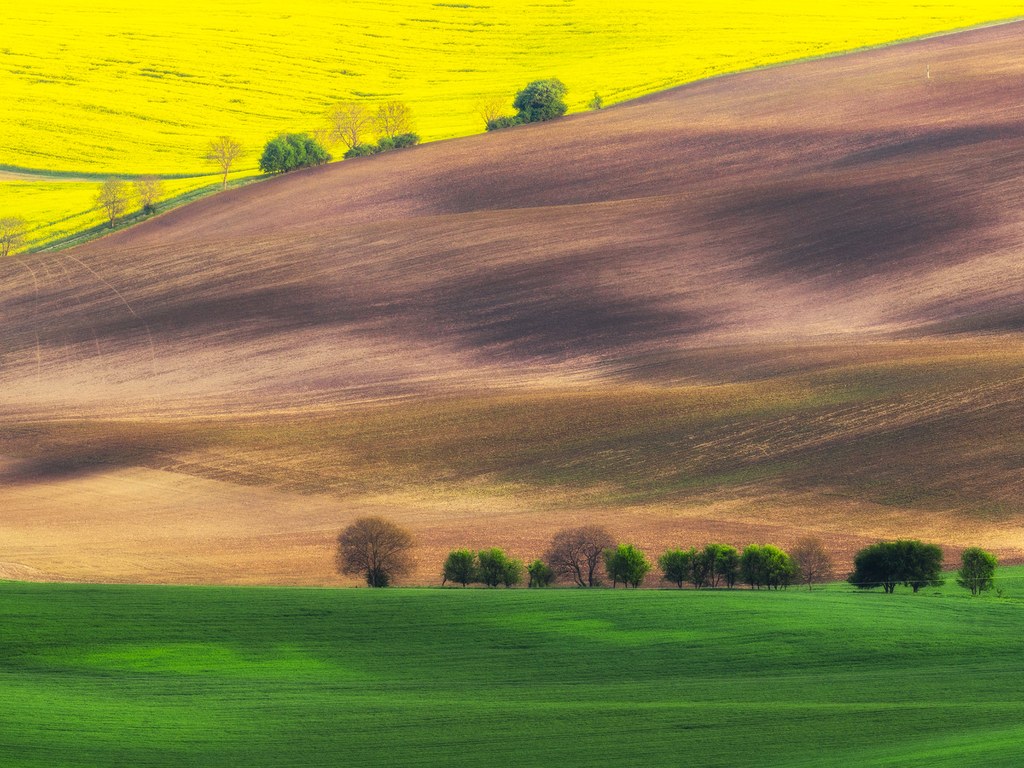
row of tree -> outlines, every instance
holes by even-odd
[[[495,547],[476,552],[466,549],[451,550],[442,567],[442,585],[480,583],[491,587],[520,585],[526,574],[529,587],[545,587],[558,580],[582,587],[594,587],[610,581],[613,588],[621,585],[636,588],[643,583],[654,566],[642,550],[630,543],[614,543],[607,530],[599,526],[583,526],[558,531],[544,556],[527,565]],[[792,555],[772,545],[749,545],[742,552],[731,545],[712,543],[701,549],[668,549],[658,559],[662,579],[679,587],[689,584],[696,588],[732,588],[741,581],[756,589],[784,589],[798,580],[808,586],[830,580],[833,574],[832,563],[821,542],[815,539],[800,541]]]
[[[442,584],[483,584],[489,587],[514,587],[526,581],[529,588],[547,587],[558,580],[581,587],[597,587],[609,580],[612,586],[640,587],[654,566],[640,549],[629,543],[617,543],[604,527],[593,525],[562,529],[556,533],[543,557],[527,564],[494,547],[478,551],[463,548],[450,551],[442,565]],[[681,588],[690,583],[694,588],[732,588],[742,582],[754,589],[784,589],[794,583],[813,585],[835,580],[834,564],[821,539],[804,538],[789,553],[773,545],[749,545],[741,551],[731,545],[712,543],[699,548],[669,549],[656,560],[663,580]],[[407,530],[380,517],[363,517],[355,521],[339,535],[336,565],[340,573],[362,576],[370,587],[384,587],[412,569],[413,537]],[[942,553],[939,547],[912,539],[876,543],[857,552],[848,582],[864,590],[880,586],[890,594],[899,583],[910,587],[916,592],[922,587],[942,585]],[[979,547],[964,550],[956,582],[976,594],[992,588],[997,560]]]

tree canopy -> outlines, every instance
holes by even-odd
[[[978,547],[972,547],[964,550],[961,557],[961,567],[957,573],[957,585],[970,590],[972,595],[992,589],[997,560],[994,555]]]
[[[451,551],[446,558],[442,567],[442,585],[448,582],[459,583],[464,587],[471,583],[477,581],[477,562],[476,555],[471,550],[463,548]]]
[[[521,561],[510,558],[498,547],[482,550],[477,553],[477,579],[489,587],[496,587],[500,585],[510,587],[520,583],[522,579],[523,565]]]
[[[523,89],[516,94],[513,105],[517,112],[518,122],[525,123],[547,121],[564,115],[568,108],[563,99],[568,89],[558,78],[549,78],[531,82]]]
[[[849,582],[862,589],[868,589],[881,586],[886,593],[892,593],[899,584],[911,587],[915,593],[923,586],[941,586],[942,552],[938,546],[915,540],[897,540],[877,543],[858,551],[854,559],[854,570],[848,578]]]
[[[282,173],[302,168],[325,164],[331,160],[331,155],[312,137],[307,134],[283,134],[267,142],[259,162],[260,171],[269,174]]]
[[[637,588],[643,581],[646,575],[651,569],[651,564],[641,550],[631,544],[620,544],[613,548],[605,549],[604,556],[605,566],[608,577],[612,579],[613,588],[619,583]]]
[[[407,530],[377,515],[358,518],[339,535],[336,559],[337,568],[340,573],[362,575],[369,587],[385,587],[390,585],[397,576],[403,575],[411,569],[412,563],[411,551],[413,544],[413,537]]]
[[[763,586],[769,589],[787,588],[796,575],[796,565],[788,553],[772,545],[749,545],[741,553],[739,566],[742,577],[751,587],[759,589]]]

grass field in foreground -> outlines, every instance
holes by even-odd
[[[1024,703],[1020,696],[1024,618],[1019,599],[971,598],[946,590],[931,594],[860,594],[849,591],[788,592],[391,590],[387,591],[82,586],[5,583],[0,587],[0,760],[6,766],[292,766],[667,765],[739,766],[1015,766],[1024,734]]]

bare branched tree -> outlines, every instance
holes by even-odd
[[[490,125],[493,121],[504,115],[508,110],[508,106],[505,99],[498,97],[478,101],[475,107],[476,114],[481,118],[484,123],[485,127]]]
[[[114,178],[104,181],[96,198],[96,203],[105,210],[111,229],[115,226],[117,221],[127,209],[129,202],[129,186],[125,181]]]
[[[374,124],[379,134],[386,136],[391,139],[398,135],[414,132],[414,127],[411,108],[403,102],[397,101],[390,101],[380,105],[374,118]]]
[[[157,203],[164,194],[164,186],[162,180],[155,176],[147,176],[135,180],[134,185],[135,194],[138,200],[143,213],[148,215],[156,212]]]
[[[790,554],[798,569],[798,577],[801,583],[806,583],[810,591],[814,583],[822,583],[834,580],[835,576],[833,561],[828,553],[822,540],[814,537],[807,537],[800,540],[791,551]]]
[[[222,188],[226,190],[227,179],[234,162],[242,154],[243,148],[240,142],[229,136],[220,136],[210,142],[205,158],[209,162],[216,164],[223,173]]]
[[[560,530],[554,536],[544,559],[559,577],[575,582],[578,586],[585,587],[595,586],[599,580],[604,550],[615,545],[614,538],[604,527],[593,525]]]
[[[340,102],[330,107],[327,112],[328,130],[328,138],[331,143],[341,143],[350,149],[361,143],[362,137],[369,129],[373,121],[370,114],[365,105],[357,102]]]
[[[24,243],[27,229],[27,223],[24,218],[16,216],[4,217],[0,219],[0,257],[7,257],[13,252],[17,251]]]
[[[414,563],[411,553],[413,538],[410,532],[392,522],[377,516],[359,517],[339,535],[335,566],[340,573],[362,575],[370,587],[386,587],[398,576],[408,573]]]

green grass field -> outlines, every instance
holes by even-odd
[[[0,761],[5,766],[423,766],[535,765],[870,766],[1016,766],[1024,733],[1024,700],[1020,697],[1024,628],[1020,587],[1007,588],[1008,599],[968,597],[952,586],[918,595],[859,594],[840,586],[811,593],[652,591],[323,590],[90,586],[5,583],[0,587]],[[1024,568],[1001,570],[1003,585],[1021,585]]]

